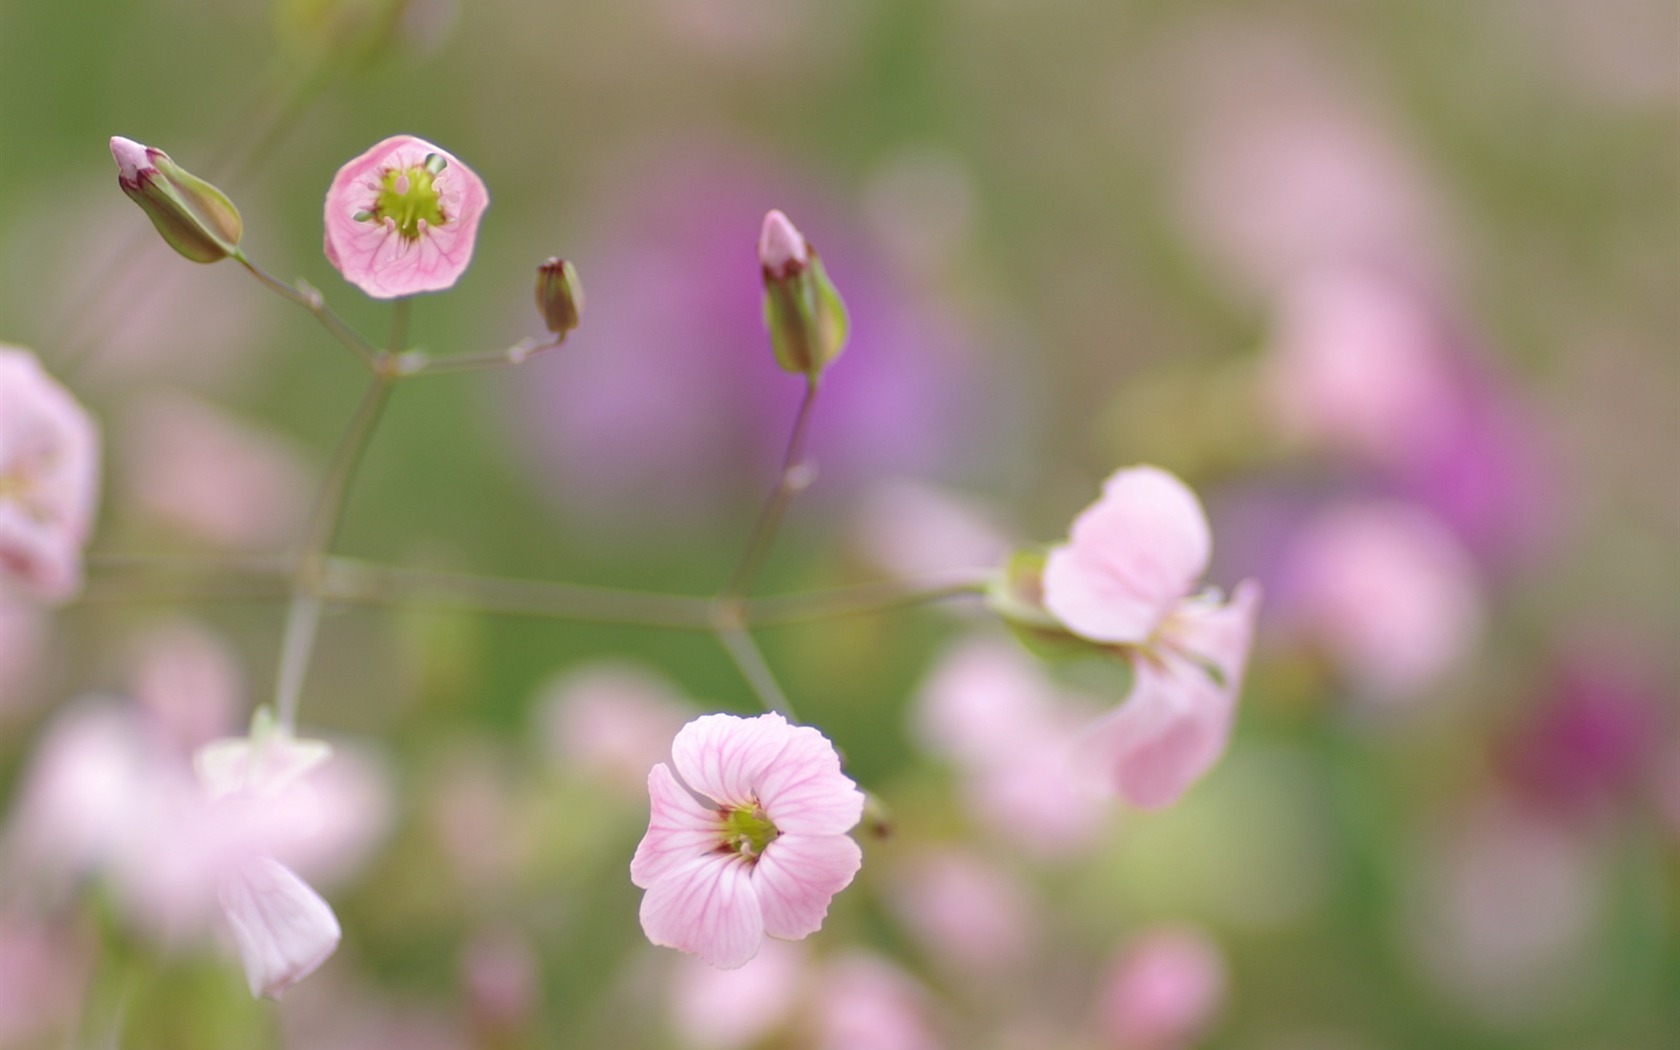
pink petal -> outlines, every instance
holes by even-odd
[[[1098,642],[1135,643],[1146,641],[1205,571],[1212,547],[1208,523],[1197,498],[1177,477],[1157,468],[1144,466],[1120,470],[1109,479],[1099,500],[1075,519],[1068,543],[1054,548],[1048,556],[1043,583],[1045,606],[1074,633]]]
[[[852,780],[841,772],[839,757],[831,743],[817,729],[791,726],[785,746],[759,781],[756,794],[767,815],[779,831],[821,835],[842,835],[856,825],[861,818],[865,799]]]
[[[662,763],[654,766],[647,777],[651,808],[649,827],[631,862],[631,882],[645,890],[672,870],[715,851],[722,839],[718,814],[702,806],[677,782],[667,766]]]
[[[697,954],[709,964],[728,969],[742,966],[757,953],[764,935],[764,917],[750,875],[749,863],[736,854],[711,853],[668,871],[645,892],[639,913],[644,932],[652,944]]]
[[[695,791],[729,807],[754,805],[761,779],[789,741],[792,729],[781,715],[771,713],[751,718],[722,714],[705,715],[690,722],[679,731],[672,744],[672,755],[677,774]]]
[[[220,899],[227,916],[253,996],[278,997],[280,993],[315,970],[337,948],[341,930],[329,906],[312,889],[288,869],[270,858],[261,857],[241,866],[221,887]]]
[[[861,848],[846,835],[782,835],[769,844],[751,872],[757,892],[766,933],[790,941],[804,938],[821,927],[832,897],[851,883],[862,863]]]

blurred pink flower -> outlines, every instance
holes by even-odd
[[[953,759],[965,776],[960,796],[965,806],[997,836],[1032,855],[1047,859],[1066,855],[1088,844],[1101,825],[1104,806],[1076,775],[1075,755],[1081,727],[1092,721],[1100,707],[1095,702],[1058,688],[1029,654],[1011,640],[978,638],[958,643],[937,659],[918,693],[913,712],[917,736],[928,751]]]
[[[1475,564],[1454,535],[1422,509],[1396,500],[1372,500],[1335,506],[1304,525],[1293,540],[1285,569],[1289,587],[1278,612],[1288,627],[1322,648],[1354,683],[1378,700],[1413,696],[1452,669],[1476,647],[1484,613]]]
[[[700,1050],[736,1050],[757,1045],[766,1035],[782,1027],[796,1012],[814,970],[803,945],[770,939],[751,960],[737,969],[719,969],[689,957],[677,957],[668,1001],[674,1028],[682,1035],[684,1044]]]
[[[1100,1004],[1101,1028],[1117,1050],[1177,1050],[1198,1044],[1224,1005],[1227,982],[1226,963],[1218,947],[1206,934],[1191,928],[1161,927],[1139,935],[1128,944],[1107,975]]]
[[[1043,605],[1074,634],[1093,641],[1121,646],[1131,659],[1135,678],[1131,692],[1120,708],[1088,729],[1083,749],[1100,782],[1135,806],[1153,808],[1170,805],[1217,761],[1228,742],[1258,609],[1259,584],[1245,580],[1224,604],[1216,592],[1190,593],[1207,567],[1211,551],[1210,529],[1199,501],[1183,482],[1159,468],[1144,466],[1119,470],[1106,482],[1100,500],[1075,518],[1069,542],[1051,549],[1043,573]]]
[[[317,969],[336,949],[341,934],[337,919],[325,901],[289,869],[267,856],[256,856],[236,865],[222,880],[217,894],[230,926],[253,997],[277,998],[287,989]]]
[[[640,910],[643,929],[652,943],[694,953],[714,966],[737,968],[756,954],[765,935],[798,941],[819,929],[832,897],[850,883],[861,864],[861,849],[846,833],[861,819],[864,796],[842,772],[834,746],[814,728],[791,725],[774,713],[749,719],[723,714],[702,716],[684,727],[671,744],[676,775],[663,763],[654,766],[648,779],[652,810],[649,827],[631,863],[632,882],[647,891]]]
[[[536,949],[525,931],[513,925],[495,925],[478,931],[464,948],[460,964],[461,980],[475,1029],[487,1043],[517,1034],[534,1020],[542,1006],[542,967]]]
[[[35,708],[44,697],[32,686],[49,641],[49,615],[33,603],[0,590],[0,724]]]
[[[197,623],[182,620],[162,623],[145,630],[132,645],[130,680],[133,696],[149,722],[185,754],[234,730],[235,712],[244,710],[245,685],[237,655],[225,640]]]
[[[92,942],[70,927],[52,925],[15,913],[0,913],[0,1047],[19,1048],[70,1045],[70,1035],[81,1015],[92,964]]]
[[[812,1012],[814,1038],[807,1044],[815,1050],[939,1050],[947,1044],[939,1037],[927,991],[911,976],[881,957],[861,952],[851,952],[827,964],[815,984],[815,1002]]]
[[[301,451],[279,435],[253,425],[186,394],[170,393],[147,396],[124,419],[123,461],[128,502],[153,517],[218,546],[239,549],[273,549],[297,540],[314,482]]]
[[[325,209],[325,254],[346,279],[374,298],[387,299],[450,288],[470,263],[479,221],[490,200],[479,177],[451,154],[426,141],[408,134],[385,139],[339,169],[328,191]]]
[[[92,527],[99,487],[99,436],[95,422],[64,387],[46,374],[33,354],[23,349],[0,345],[0,578],[47,601],[64,601],[80,589],[82,551]]]
[[[1044,922],[1036,900],[1025,882],[1004,866],[980,854],[956,847],[927,851],[892,873],[889,903],[899,920],[934,958],[957,973],[1004,980],[1025,971],[1039,945]]]
[[[855,543],[862,555],[894,576],[913,578],[919,576],[991,569],[1004,561],[1012,544],[982,507],[958,495],[935,487],[906,481],[888,481],[869,489],[860,501],[852,523]]]
[[[599,661],[569,670],[544,687],[537,708],[540,736],[549,757],[567,771],[638,796],[645,787],[648,768],[669,756],[670,741],[683,724],[695,717],[694,705],[669,681],[647,668],[627,662]]]

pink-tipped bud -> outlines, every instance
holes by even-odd
[[[242,221],[236,208],[223,192],[174,163],[165,152],[119,136],[110,139],[110,148],[119,170],[119,185],[145,212],[159,232],[174,249],[190,260],[203,263],[217,262],[234,254],[242,234]]]
[[[842,351],[850,326],[843,301],[827,276],[817,252],[779,209],[766,214],[759,241],[759,253],[765,289],[765,317],[777,361],[786,371],[805,375],[813,384]]]
[[[551,257],[538,268],[536,282],[536,302],[549,331],[556,335],[565,335],[579,326],[584,306],[584,294],[576,267],[569,261]]]
[[[784,280],[805,268],[808,261],[809,244],[782,211],[773,209],[765,217],[760,236],[758,252],[767,279]]]

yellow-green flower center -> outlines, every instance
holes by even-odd
[[[400,236],[409,241],[418,240],[425,228],[442,226],[448,221],[441,207],[441,196],[435,181],[447,164],[438,154],[430,154],[423,164],[401,169],[395,168],[385,171],[381,178],[381,188],[370,210],[356,214],[357,220],[382,222],[387,219],[391,220]]]
[[[724,847],[751,859],[758,857],[779,834],[778,830],[761,808],[752,806],[735,808],[725,812],[723,821]]]

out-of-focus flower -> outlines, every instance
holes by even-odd
[[[92,964],[91,947],[73,929],[53,925],[18,914],[0,912],[0,1048],[64,1045],[78,1020]]]
[[[128,502],[151,516],[218,546],[236,549],[270,549],[295,541],[303,520],[313,482],[302,452],[281,436],[262,429],[188,395],[173,393],[151,395],[134,407],[124,419],[123,461]]]
[[[780,1028],[796,1013],[813,968],[804,945],[769,939],[752,960],[737,969],[719,969],[688,957],[677,958],[669,1000],[672,1023],[686,1044],[700,1050],[738,1050],[758,1044],[767,1034]]]
[[[479,221],[490,200],[480,178],[451,154],[428,142],[408,134],[385,139],[340,168],[327,193],[325,209],[325,254],[345,278],[373,298],[388,299],[451,288],[470,263]]]
[[[1125,947],[1106,977],[1100,1003],[1100,1026],[1118,1050],[1174,1050],[1198,1044],[1224,1005],[1227,981],[1225,960],[1217,945],[1205,934],[1192,928],[1163,927],[1140,934]]]
[[[1052,549],[1045,560],[1042,578],[1042,608],[1073,635],[1106,646],[1118,646],[1132,661],[1135,679],[1131,693],[1119,709],[1099,720],[1086,734],[1085,751],[1102,783],[1136,807],[1155,808],[1170,805],[1217,761],[1228,741],[1259,604],[1259,585],[1250,579],[1238,586],[1227,604],[1214,592],[1190,593],[1206,569],[1211,550],[1210,528],[1198,499],[1182,481],[1158,468],[1144,466],[1119,470],[1105,483],[1101,499],[1074,519],[1069,542]]]
[[[814,728],[791,725],[774,713],[748,719],[723,714],[703,716],[683,727],[671,745],[676,775],[663,762],[653,767],[648,779],[652,810],[649,827],[631,863],[632,882],[646,890],[640,912],[644,931],[653,943],[694,953],[712,965],[731,969],[754,957],[765,935],[798,941],[819,929],[833,896],[850,883],[861,864],[861,851],[847,833],[861,818],[865,797],[842,771],[833,745]]]
[[[853,951],[828,964],[815,984],[816,1000],[812,1013],[813,1033],[808,1045],[817,1050],[939,1050],[945,1045],[938,1033],[928,993],[914,978],[879,956]]]
[[[996,370],[979,363],[986,345],[946,309],[910,296],[875,245],[809,193],[810,178],[778,174],[773,162],[665,154],[648,163],[616,164],[598,234],[577,253],[590,260],[590,323],[571,335],[575,353],[547,357],[521,373],[513,448],[531,461],[558,511],[614,540],[665,529],[693,540],[696,530],[719,526],[756,499],[783,452],[796,397],[765,345],[765,321],[754,238],[767,201],[779,200],[809,228],[827,230],[821,245],[824,265],[845,277],[844,296],[853,320],[843,363],[825,373],[806,448],[821,480],[801,497],[813,506],[849,506],[861,486],[891,475],[943,481],[986,462],[1008,443],[1009,409],[994,395]]]
[[[71,394],[43,370],[33,353],[0,344],[0,578],[48,602],[71,598],[80,588],[82,550],[92,528],[99,482],[99,440],[97,426]]]
[[[110,148],[119,170],[119,184],[123,191],[142,208],[166,242],[185,258],[200,263],[215,263],[235,253],[242,235],[242,220],[236,208],[223,192],[174,163],[165,152],[122,137],[112,137]]]
[[[461,979],[475,1027],[485,1039],[493,1041],[518,1032],[532,1021],[541,1005],[541,965],[535,949],[526,935],[515,926],[494,926],[478,932],[465,947],[461,961]]]
[[[0,592],[0,724],[36,706],[41,698],[30,686],[49,642],[48,614],[34,604],[4,592]]]
[[[1380,699],[1411,696],[1438,679],[1475,648],[1482,619],[1482,601],[1474,562],[1451,533],[1421,509],[1399,501],[1367,501],[1336,506],[1305,525],[1293,540],[1285,571],[1286,587],[1278,615],[1289,627],[1326,651],[1340,668],[1367,693]]]
[[[1025,883],[1002,865],[970,851],[955,848],[928,852],[913,859],[892,875],[890,904],[904,925],[938,961],[957,972],[988,978],[1004,978],[1024,972],[1038,946],[1042,920],[1035,900]]]
[[[284,991],[317,969],[336,949],[341,931],[333,913],[325,901],[287,867],[267,856],[256,856],[234,867],[221,883],[218,896],[232,931],[252,996],[278,998]]]
[[[648,768],[669,756],[671,738],[695,715],[694,707],[673,684],[650,670],[635,664],[603,661],[571,669],[544,687],[536,708],[540,735],[549,757],[567,771],[638,795],[645,787]]]
[[[919,689],[913,712],[918,737],[930,752],[952,759],[965,775],[960,797],[975,817],[1007,841],[1034,856],[1049,858],[1064,856],[1089,843],[1100,826],[1104,807],[1076,774],[1075,756],[1081,727],[1090,723],[1101,708],[1095,702],[1059,689],[1021,647],[1003,639],[979,638],[959,643],[935,661],[932,671]]]
[[[1011,542],[982,509],[955,494],[929,486],[903,481],[880,484],[862,498],[852,524],[856,546],[865,557],[892,575],[907,578],[952,572],[989,570],[1005,559]]]
[[[243,710],[245,687],[236,655],[223,638],[190,621],[171,621],[152,627],[139,636],[132,647],[130,680],[134,699],[155,726],[185,754],[233,730],[237,711]]]

